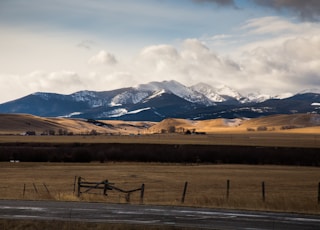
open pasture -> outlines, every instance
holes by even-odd
[[[90,136],[86,135],[68,136],[26,136],[4,135],[0,136],[0,143],[121,143],[125,144],[129,143],[146,144],[185,144],[208,145],[231,145],[254,146],[288,147],[320,148],[320,133],[302,133],[280,132],[218,132],[205,135],[164,134],[142,135],[104,135]]]
[[[7,163],[2,162],[0,174],[0,199],[27,199],[36,200],[40,199],[61,200],[80,200],[119,203],[127,203],[125,194],[114,191],[108,191],[108,196],[103,196],[101,190],[93,190],[88,194],[83,194],[77,198],[77,190],[74,186],[75,178],[80,176],[87,181],[101,181],[107,179],[118,187],[127,190],[138,188],[143,182],[145,185],[144,204],[176,205],[183,205],[209,207],[283,211],[320,214],[320,204],[318,204],[318,187],[320,180],[320,168],[310,167],[273,166],[221,165],[208,165],[144,163],[94,163],[82,164],[74,163],[70,164],[60,163]],[[130,203],[140,203],[140,192],[130,194]],[[184,203],[180,203],[185,182],[189,182]],[[265,182],[265,202],[262,196],[262,182]],[[227,195],[227,183],[229,179],[229,195]]]

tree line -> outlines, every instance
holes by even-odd
[[[4,143],[0,145],[0,161],[10,161],[14,160],[22,162],[104,162],[121,161],[144,162],[159,162],[188,163],[239,164],[265,164],[288,165],[320,166],[320,155],[317,148],[264,147],[244,146],[233,146],[195,145],[151,144],[115,144],[104,143],[100,144],[88,143],[59,144],[39,143],[18,143],[6,144]]]

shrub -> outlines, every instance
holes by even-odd
[[[257,131],[266,131],[269,129],[265,126],[259,126],[257,129]]]

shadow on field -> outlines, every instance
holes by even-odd
[[[287,165],[320,166],[320,156],[318,148],[271,147],[239,146],[212,145],[154,144],[136,144],[84,143],[61,144],[43,143],[4,143],[0,145],[0,161],[9,161],[16,160],[26,162],[89,162],[96,161],[105,162],[109,161],[138,162],[160,162],[183,163],[203,163],[226,164],[264,164]]]

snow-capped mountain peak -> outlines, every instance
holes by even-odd
[[[234,89],[230,87],[225,85],[222,85],[218,87],[217,86],[216,91],[217,93],[222,96],[226,96],[234,98],[238,100],[239,100],[244,97],[238,92]]]
[[[186,100],[191,102],[196,103],[207,105],[213,105],[214,103],[204,95],[203,94],[193,90],[178,82],[173,80],[169,81],[155,82],[151,82],[147,84],[141,84],[133,88],[137,89],[135,90],[146,91],[150,91],[154,94],[155,93],[166,91],[165,92],[174,94]]]
[[[149,93],[148,93],[144,91],[129,90],[119,94],[112,98],[110,104],[115,105],[130,104],[136,104],[140,102],[144,99],[149,96]]]
[[[279,94],[271,98],[278,99],[283,99],[288,98],[293,96],[295,94],[289,93],[281,93],[283,94]]]
[[[270,95],[262,94],[260,92],[257,92],[253,93],[249,93],[247,96],[248,102],[262,102],[267,100],[272,98],[271,97]]]
[[[311,93],[315,93],[320,94],[320,88],[309,88],[311,89],[306,89],[299,92],[297,93],[300,94]]]
[[[0,105],[0,112],[5,113],[28,113],[39,116],[66,116],[74,118],[117,119],[146,120],[158,121],[168,117],[179,117],[191,119],[208,119],[220,117],[250,117],[267,115],[280,113],[289,114],[293,112],[306,113],[320,113],[319,102],[320,94],[319,89],[311,89],[302,91],[298,94],[294,95],[290,94],[281,94],[277,96],[270,97],[259,92],[249,93],[243,96],[235,90],[227,86],[223,86],[217,87],[202,83],[189,87],[175,81],[164,81],[162,82],[152,82],[131,87],[123,88],[107,91],[81,91],[68,95],[39,92]],[[267,100],[267,103],[259,103]],[[269,99],[280,99],[278,100],[268,100]]]
[[[205,83],[199,83],[190,87],[193,90],[203,94],[212,101],[215,102],[222,102],[226,100],[222,97],[216,92],[216,89],[209,85]]]
[[[135,87],[134,88],[139,91],[148,91],[155,92],[164,91],[166,92],[175,94],[179,96],[184,96],[188,95],[189,91],[188,91],[187,87],[176,81],[172,80],[173,81],[169,81],[155,82],[155,81],[145,84],[141,84]]]

